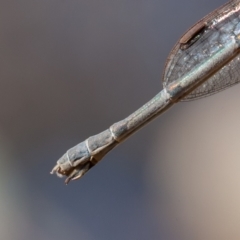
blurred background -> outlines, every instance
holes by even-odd
[[[89,137],[106,129],[113,123],[122,119],[134,111],[160,91],[164,64],[170,50],[181,35],[193,24],[205,15],[227,0],[157,0],[140,1],[128,0],[72,0],[68,1],[46,0],[39,1],[31,0],[2,0],[0,10],[0,178],[0,238],[7,240],[56,240],[74,239],[89,240],[123,239],[206,240],[240,239],[240,140],[239,117],[240,86],[236,86],[211,97],[187,103],[180,103],[107,155],[104,160],[92,169],[80,180],[65,186],[63,180],[49,174],[57,159],[73,146]]]

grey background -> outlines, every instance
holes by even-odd
[[[156,120],[106,156],[104,160],[80,180],[65,186],[63,180],[49,174],[57,159],[69,148],[91,136],[104,130],[114,122],[122,119],[138,108],[161,90],[161,77],[167,55],[180,36],[193,24],[207,13],[224,3],[224,0],[172,0],[165,1],[101,0],[73,0],[67,1],[57,0],[31,0],[16,1],[16,0],[1,1],[0,14],[0,186],[0,238],[6,240],[47,239],[51,240],[76,239],[90,240],[123,239],[207,240],[240,239],[240,193],[239,103],[240,88],[237,86],[211,97],[194,102],[177,104],[174,108]]]

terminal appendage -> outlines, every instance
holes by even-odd
[[[52,170],[51,173],[52,174],[56,173],[60,177],[66,176],[65,184],[68,184],[71,180],[75,180],[81,177],[92,167],[97,163],[114,147],[118,144],[113,135],[110,129],[109,129],[99,134],[91,137],[83,142],[70,149],[57,161],[57,163]]]

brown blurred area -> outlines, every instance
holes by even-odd
[[[117,239],[212,240],[239,239],[240,203],[240,152],[239,144],[240,132],[238,125],[240,114],[238,106],[240,86],[235,87],[208,98],[193,102],[179,104],[117,148],[80,180],[65,186],[62,180],[48,174],[56,161],[66,150],[90,136],[105,130],[111,124],[125,117],[138,108],[161,90],[161,77],[167,55],[179,37],[193,24],[207,13],[224,3],[224,0],[201,1],[194,0],[148,1],[117,0],[59,1],[54,0],[42,1],[29,0],[17,1],[1,1],[0,14],[0,186],[0,238],[5,240],[48,239],[76,239],[93,240]]]

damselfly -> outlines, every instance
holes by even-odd
[[[192,100],[216,93],[239,82],[240,80],[240,0],[232,0],[214,11],[202,19],[186,32],[177,43],[171,52],[166,63],[163,79],[163,90],[147,103],[135,112],[123,120],[114,124],[108,129],[97,135],[90,137],[83,142],[68,150],[57,162],[51,173],[55,173],[60,176],[67,176],[65,183],[79,178],[84,175],[87,171],[97,163],[113,148],[149,122],[172,106],[176,102],[181,101]]]

